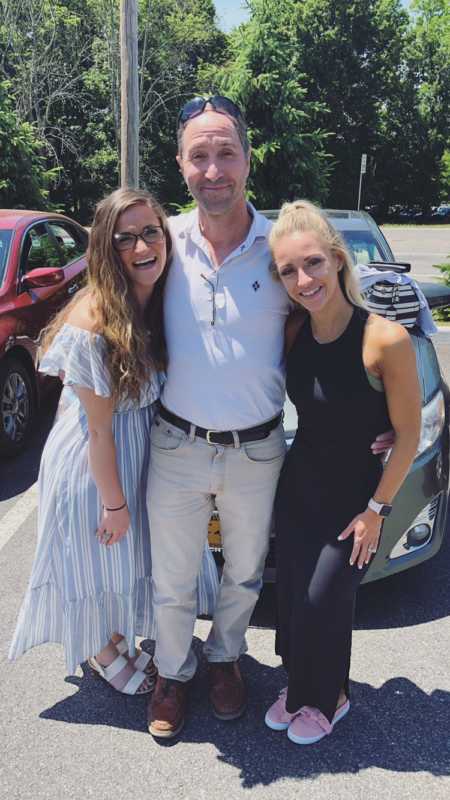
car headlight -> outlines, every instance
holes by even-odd
[[[432,446],[441,434],[445,423],[445,405],[443,393],[440,389],[430,402],[422,408],[421,427],[420,437],[416,457],[420,455]]]

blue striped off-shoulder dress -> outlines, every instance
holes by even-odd
[[[113,433],[116,445],[118,468],[131,519],[130,529],[120,542],[108,548],[100,544],[95,534],[101,516],[101,499],[89,470],[88,457],[88,430],[86,413],[71,386],[87,387],[102,397],[110,396],[109,376],[104,361],[106,343],[102,336],[65,323],[41,361],[40,370],[49,375],[64,374],[64,387],[56,420],[44,447],[38,480],[39,502],[37,546],[29,584],[20,612],[9,655],[12,660],[35,646],[45,642],[61,643],[64,647],[67,667],[70,672],[89,657],[101,651],[115,631],[127,637],[132,655],[136,635],[154,638],[152,602],[150,537],[146,505],[146,491],[150,449],[150,431],[153,404],[159,396],[160,380],[156,374],[142,391],[139,403],[127,400],[119,403],[113,416]],[[198,584],[198,613],[212,613],[218,586],[217,571],[212,557],[206,548]]]

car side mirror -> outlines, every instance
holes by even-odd
[[[55,286],[63,282],[64,280],[64,271],[60,268],[35,268],[22,277],[21,286],[26,289],[31,288],[39,288]]]

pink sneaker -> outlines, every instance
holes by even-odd
[[[350,702],[348,699],[336,712],[334,716],[331,725],[325,716],[318,709],[307,706],[302,707],[289,726],[287,733],[289,739],[297,744],[306,745],[315,743],[331,733],[335,724],[347,714],[350,708]]]
[[[278,700],[270,707],[265,716],[265,722],[267,726],[274,730],[286,730],[298,712],[290,713],[286,711],[286,700],[288,687],[281,690]]]

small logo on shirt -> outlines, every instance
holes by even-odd
[[[254,281],[256,282],[253,282],[252,287],[253,288],[255,292],[260,288],[260,283],[258,281]]]

